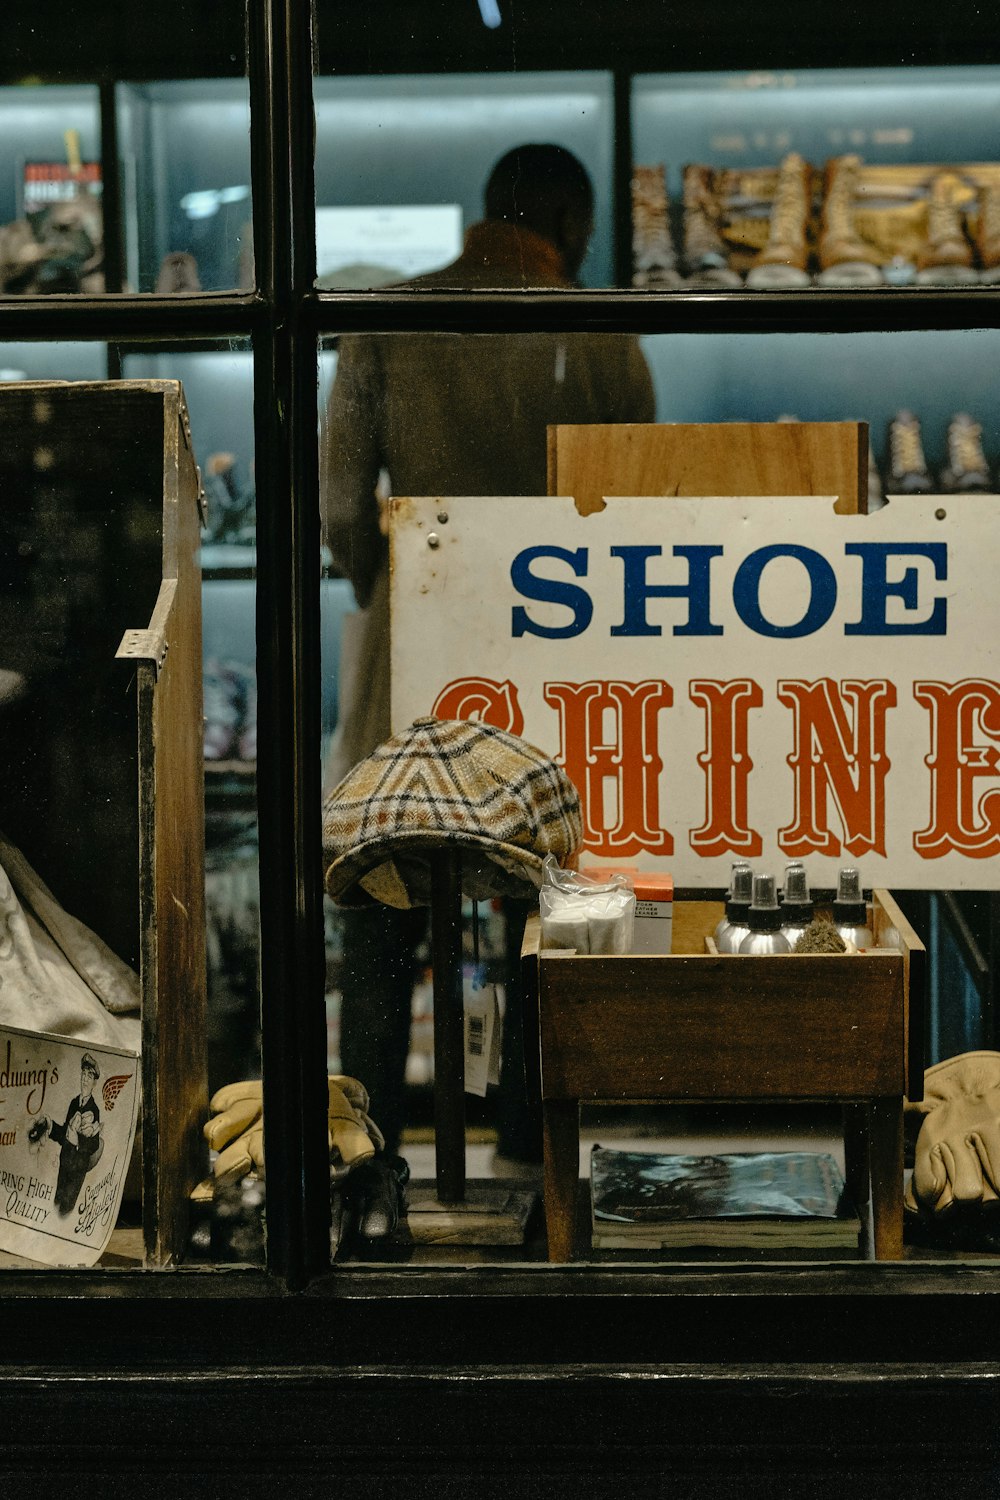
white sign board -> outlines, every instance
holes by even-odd
[[[317,259],[317,279],[329,285],[378,285],[398,281],[445,267],[461,253],[463,238],[462,211],[459,204],[434,205],[322,207],[316,209]]]
[[[524,737],[557,758],[580,791],[589,855],[670,871],[679,886],[725,887],[734,857],[777,872],[789,859],[802,858],[814,887],[834,887],[840,866],[858,865],[866,888],[1000,888],[1000,593],[995,562],[1000,496],[898,499],[869,517],[836,515],[831,498],[612,498],[601,513],[580,518],[571,498],[406,498],[392,501],[392,718],[396,730],[422,715],[485,719]]]
[[[136,1054],[103,1045],[0,1026],[0,1249],[54,1266],[91,1266],[105,1250],[117,1219],[134,1140],[139,1100],[139,1059]]]

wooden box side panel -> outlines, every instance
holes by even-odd
[[[704,954],[706,937],[712,934],[725,913],[725,903],[721,901],[703,900],[674,901],[672,917],[671,954]]]
[[[865,956],[811,955],[748,959],[732,956],[578,958],[542,954],[538,965],[543,1098],[551,1099],[866,1098],[903,1093],[903,958],[896,952]]]
[[[906,1003],[905,1016],[906,1033],[905,1044],[905,1091],[907,1098],[914,1102],[922,1099],[925,1062],[924,1030],[927,1004],[928,965],[926,947],[890,893],[882,888],[873,891],[873,929],[876,943],[885,941],[890,947],[894,936],[903,955]]]
[[[151,719],[139,731],[143,745],[142,794],[152,803],[142,825],[147,839],[139,854],[150,910],[144,981],[144,1073],[148,1121],[155,1119],[155,1128],[144,1135],[144,1226],[147,1260],[161,1266],[181,1257],[187,1240],[188,1193],[204,1173],[205,1146],[201,1132],[207,1108],[203,732],[198,477],[173,400],[168,397],[165,403],[164,565],[176,568],[176,585],[164,625],[166,652],[151,694]]]
[[[867,424],[856,423],[733,423],[711,424],[621,424],[557,425],[548,430],[548,492],[574,496],[583,515],[602,509],[604,496],[654,496],[837,495],[837,511],[851,514],[867,508]]]

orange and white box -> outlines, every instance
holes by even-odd
[[[657,872],[641,871],[629,866],[600,867],[582,866],[580,874],[595,880],[607,880],[616,874],[625,876],[632,885],[636,900],[633,941],[631,951],[635,953],[664,955],[671,953],[673,902],[673,876]]]

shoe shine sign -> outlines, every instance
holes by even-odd
[[[570,498],[409,498],[392,500],[392,718],[397,731],[421,715],[482,719],[526,738],[562,763],[582,797],[586,851],[595,858],[669,870],[679,886],[725,887],[732,859],[807,861],[812,885],[833,887],[842,864],[859,864],[866,887],[1000,888],[1000,592],[992,559],[1000,521],[1000,497],[905,497],[870,516],[835,514],[831,497],[609,498],[603,511],[582,518]]]

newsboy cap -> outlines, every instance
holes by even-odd
[[[563,863],[577,852],[583,839],[579,795],[561,767],[531,744],[503,730],[480,722],[422,718],[378,747],[328,794],[324,808],[323,835],[326,890],[344,905],[363,903],[368,897],[401,908],[429,904],[431,883],[429,853],[449,846],[462,850],[462,890],[475,900],[500,895],[527,895],[540,885],[543,860],[550,853]]]

